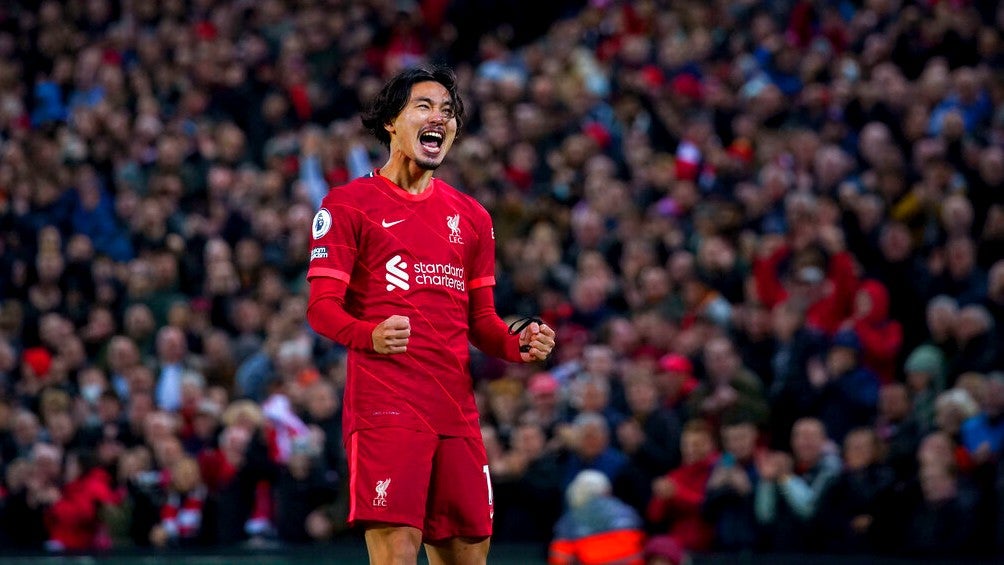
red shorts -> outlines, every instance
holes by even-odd
[[[422,530],[425,542],[457,537],[485,537],[491,535],[493,512],[492,491],[485,449],[481,438],[449,437],[399,428],[361,429],[351,434],[346,447],[350,474],[350,506],[348,519],[350,524],[370,521],[410,526]]]

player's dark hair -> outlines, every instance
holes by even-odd
[[[394,120],[404,108],[408,101],[414,84],[424,82],[436,82],[442,85],[449,93],[458,130],[462,127],[464,116],[464,104],[458,92],[456,76],[450,68],[442,66],[409,68],[390,79],[373,99],[361,117],[364,127],[384,145],[389,147],[390,137],[384,126]]]

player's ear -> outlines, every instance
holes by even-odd
[[[387,122],[384,124],[384,128],[388,133],[393,135],[396,131],[393,122]]]

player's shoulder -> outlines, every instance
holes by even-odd
[[[339,205],[355,205],[367,202],[372,200],[373,190],[377,183],[373,177],[373,173],[352,180],[344,184],[332,187],[322,201],[322,207],[328,205],[336,206]]]
[[[438,189],[445,193],[449,199],[453,201],[453,205],[465,211],[466,213],[478,216],[489,217],[488,212],[480,202],[470,195],[456,188],[444,181],[437,179],[439,185]]]

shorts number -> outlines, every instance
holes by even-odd
[[[486,478],[486,482],[488,490],[488,501],[489,505],[493,505],[493,491],[489,471],[489,465],[483,465],[483,472]]]

